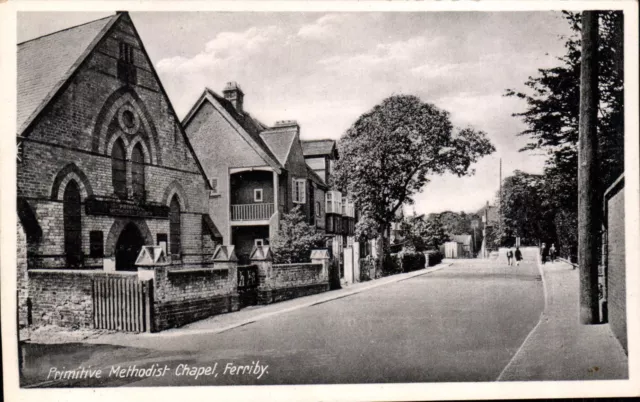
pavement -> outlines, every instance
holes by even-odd
[[[529,335],[517,353],[499,376],[498,381],[589,380],[628,379],[628,358],[607,324],[593,325],[583,325],[579,323],[579,269],[574,270],[572,265],[562,260],[554,263],[538,264],[544,281],[545,297],[545,309],[539,322]]]

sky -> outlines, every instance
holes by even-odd
[[[499,185],[499,162],[501,158],[503,178],[517,170],[541,173],[545,155],[517,151],[527,143],[527,138],[515,135],[525,128],[520,118],[511,115],[527,108],[523,100],[503,97],[507,88],[522,90],[528,77],[537,74],[538,69],[558,65],[557,57],[564,54],[562,35],[571,34],[560,12],[384,12],[380,13],[268,12],[134,12],[130,14],[179,118],[183,118],[206,86],[220,94],[227,81],[236,81],[245,93],[245,110],[267,125],[283,120],[298,120],[302,139],[339,138],[359,117],[388,96],[399,94],[412,94],[449,112],[454,125],[460,128],[469,126],[486,132],[497,151],[473,165],[474,175],[460,178],[452,175],[435,176],[414,198],[416,205],[406,208],[407,212],[428,213],[448,210],[474,212],[489,201],[493,204]],[[22,13],[18,14],[18,42],[106,16],[110,13]]]

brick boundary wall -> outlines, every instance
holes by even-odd
[[[154,303],[152,315],[153,327],[152,331],[155,332],[177,327],[215,315],[235,311],[239,308],[237,289],[237,275],[235,262],[227,262],[204,265],[184,266],[177,268],[166,265],[139,267],[140,278],[153,278],[153,293]]]
[[[252,259],[252,263],[258,266],[260,281],[257,295],[259,304],[269,304],[305,296],[324,292],[330,290],[328,276],[329,262],[328,258],[316,259],[309,263],[279,264],[273,264],[270,257],[265,256],[262,258]]]
[[[607,294],[608,322],[613,333],[619,341],[624,350],[628,353],[627,338],[626,305],[626,275],[625,252],[625,209],[624,181],[620,179],[605,193],[606,207],[607,240],[606,244]]]
[[[32,269],[28,271],[29,285],[29,298],[31,305],[31,321],[34,326],[49,325],[74,328],[93,328],[93,279],[97,277],[117,276],[103,271],[91,270]],[[135,274],[119,274],[118,276],[124,275],[135,276]]]

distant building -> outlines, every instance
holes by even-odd
[[[462,245],[462,252],[460,257],[467,258],[472,258],[475,254],[473,242],[473,235],[455,235],[451,236],[451,240],[458,243]]]
[[[491,206],[487,200],[487,204],[475,213],[480,216],[482,221],[481,226],[483,239],[479,255],[483,258],[487,258],[489,254],[495,247],[493,244],[487,244],[487,238],[492,239],[497,227],[499,223],[499,211],[497,206]]]

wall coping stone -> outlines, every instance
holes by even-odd
[[[228,261],[237,261],[238,259],[235,252],[235,245],[218,245],[215,250],[213,254],[213,261],[223,262]]]
[[[324,249],[315,249],[317,250],[312,250],[311,253],[310,259],[314,260],[315,259],[330,259],[329,253],[328,250]]]
[[[290,268],[294,268],[300,266],[305,266],[305,267],[309,266],[314,266],[318,268],[322,268],[324,264],[320,263],[311,262],[309,263],[302,263],[282,264],[273,264],[272,267],[275,268],[283,268],[285,269]]]
[[[251,252],[250,256],[250,260],[255,261],[271,261],[272,259],[272,254],[270,246],[254,246]]]
[[[69,269],[29,269],[28,272],[42,274],[40,273],[55,274],[64,274],[72,276],[75,275],[98,276],[98,275],[109,276],[136,276],[138,271],[123,271],[109,272],[98,269],[89,270]]]

